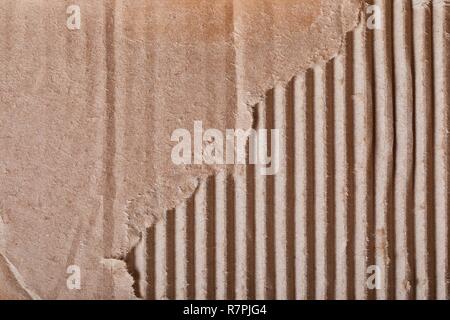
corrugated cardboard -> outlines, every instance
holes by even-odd
[[[368,29],[369,10],[357,0],[210,1],[178,0],[54,1],[22,0],[2,2],[0,46],[0,151],[0,279],[7,284],[0,288],[1,298],[69,299],[167,298],[226,299],[267,298],[289,299],[448,298],[448,54],[448,8],[443,1],[375,1],[383,16],[381,30]],[[171,162],[171,133],[178,128],[191,128],[198,119],[208,128],[278,128],[283,130],[281,170],[276,176],[259,176],[254,166],[177,166]],[[67,8],[74,4],[80,7],[81,29],[69,30]],[[381,267],[381,290],[368,289],[369,266]],[[80,289],[71,289],[68,283],[73,265],[80,268]]]

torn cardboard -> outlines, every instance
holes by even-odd
[[[299,72],[335,56],[341,50],[345,33],[356,25],[360,7],[359,0],[207,1],[195,0],[75,1],[80,8],[81,22],[79,30],[68,30],[66,8],[74,2],[60,1],[7,0],[2,2],[0,13],[0,105],[0,163],[1,253],[6,262],[1,263],[2,277],[6,277],[8,285],[0,291],[2,298],[80,298],[91,299],[134,298],[130,279],[124,263],[119,262],[136,243],[142,231],[153,224],[166,209],[173,208],[194,191],[200,177],[213,174],[218,168],[203,166],[178,167],[172,164],[170,133],[177,128],[189,128],[195,120],[202,120],[205,126],[222,130],[229,128],[249,128],[252,122],[250,107],[277,83],[285,83]],[[69,290],[66,285],[69,265],[80,265],[82,290]]]

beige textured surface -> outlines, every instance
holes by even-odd
[[[371,0],[382,9],[382,30],[369,30],[365,23],[369,15],[361,17],[359,26],[354,30],[360,1],[302,0],[245,1],[157,0],[75,1],[81,6],[82,22],[80,31],[66,30],[66,7],[74,1],[6,0],[0,3],[0,200],[0,298],[16,299],[86,298],[209,299],[450,299],[449,255],[450,115],[449,23],[450,7],[445,0]],[[194,120],[202,120],[206,128],[250,127],[283,129],[281,170],[276,176],[258,176],[256,166],[217,168],[203,166],[177,167],[170,163],[170,133],[177,128],[192,128]],[[81,266],[81,291],[66,289],[66,267],[73,264]],[[367,268],[372,265],[381,267],[381,290],[367,289]]]
[[[286,82],[299,72],[334,57],[342,47],[344,34],[356,24],[360,0],[207,1],[203,0],[145,0],[78,1],[4,0],[0,5],[0,203],[0,269],[7,284],[0,291],[2,298],[134,298],[131,278],[121,260],[136,243],[139,234],[167,209],[172,208],[190,195],[198,185],[198,177],[214,173],[214,167],[175,167],[170,160],[170,133],[177,128],[191,128],[194,120],[202,120],[205,126],[220,129],[251,126],[251,106],[276,84]],[[68,290],[66,286],[66,267],[74,264],[81,267],[82,290]],[[66,27],[66,7],[77,3],[81,9],[81,29],[69,31]],[[168,282],[156,277],[160,289]],[[201,232],[201,225],[196,225],[195,235]],[[155,226],[156,235],[165,231]]]

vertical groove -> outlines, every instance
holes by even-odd
[[[168,299],[167,292],[168,277],[167,270],[167,231],[166,227],[167,223],[166,216],[155,225],[154,249],[155,253],[155,299]]]
[[[334,111],[335,107],[334,84],[334,61],[329,61],[325,67],[326,75],[325,83],[326,95],[326,142],[326,157],[327,161],[326,168],[327,179],[326,184],[326,188],[327,196],[326,200],[327,212],[326,237],[327,259],[327,272],[328,276],[327,291],[327,299],[335,299],[336,294],[335,290],[336,280],[336,258],[334,254],[336,250],[335,236],[336,232],[336,215],[335,210],[336,206],[335,199],[335,153],[333,140],[334,138],[334,128],[335,124]]]
[[[278,152],[279,170],[274,176],[275,180],[274,201],[275,211],[274,209],[275,231],[274,237],[275,239],[275,284],[276,299],[284,301],[287,297],[287,244],[286,215],[287,211],[286,202],[286,142],[285,138],[286,132],[286,104],[285,89],[280,86],[276,86],[274,92],[274,106],[273,110],[274,118],[274,129],[279,130],[279,145]]]
[[[206,245],[207,241],[207,189],[207,181],[201,180],[194,196],[195,214],[194,236],[195,258],[195,299],[204,300],[207,298],[207,249]]]
[[[415,256],[417,275],[416,295],[417,299],[426,299],[433,298],[435,294],[433,276],[434,270],[434,232],[433,228],[434,218],[434,202],[432,181],[433,175],[433,160],[432,156],[433,134],[433,114],[432,69],[432,41],[426,34],[431,34],[431,11],[428,4],[416,2],[413,6],[413,40],[415,75],[415,122],[416,136],[415,143],[416,147],[415,158],[415,187],[414,191],[415,197],[414,203],[415,219],[415,240],[416,256]]]
[[[365,33],[366,75],[366,87],[365,98],[367,111],[371,128],[370,137],[372,144],[369,150],[367,169],[367,179],[369,196],[367,200],[368,204],[367,223],[367,238],[368,236],[365,279],[366,279],[365,287],[368,300],[374,300],[378,298],[383,290],[384,279],[386,274],[383,262],[378,259],[377,254],[381,251],[377,249],[377,241],[383,241],[383,234],[387,231],[382,227],[386,212],[385,207],[387,203],[384,193],[386,186],[382,183],[388,180],[385,172],[382,172],[383,167],[388,165],[389,161],[388,158],[378,161],[381,157],[384,145],[380,145],[380,134],[385,134],[386,129],[384,116],[387,114],[376,106],[381,105],[380,101],[384,101],[388,97],[378,97],[376,92],[383,92],[380,90],[386,82],[381,79],[381,74],[377,63],[385,51],[381,46],[382,44],[377,28],[371,28],[366,24]],[[385,8],[376,0],[366,0],[368,6],[373,5],[377,7],[381,16],[381,33],[386,30],[386,15]],[[382,271],[373,280],[369,277],[374,273],[373,268],[378,271]],[[377,201],[380,197],[384,197],[381,207]],[[369,17],[366,9],[365,20]],[[380,231],[376,228],[381,224]],[[382,194],[377,194],[378,188]],[[377,286],[381,283],[381,288]]]
[[[316,159],[314,146],[315,139],[315,114],[314,110],[315,106],[315,100],[314,71],[309,69],[306,74],[306,147],[306,155],[307,159],[306,172],[307,187],[306,204],[306,225],[307,277],[307,299],[312,299],[316,298],[316,251],[317,249],[315,239],[316,225],[315,214],[316,208],[315,197],[316,183],[314,174]]]
[[[396,151],[395,158],[395,189],[394,193],[395,231],[395,242],[396,267],[395,299],[413,299],[415,282],[414,253],[414,242],[413,197],[414,177],[413,173],[414,159],[414,125],[413,92],[412,45],[412,35],[411,8],[409,0],[394,1],[393,15],[394,19],[394,59],[396,63],[394,64],[395,122],[396,129],[395,146]]]
[[[227,238],[226,244],[227,243],[226,251],[227,263],[227,299],[232,300],[236,299],[235,288],[236,281],[235,264],[236,257],[235,256],[235,185],[233,177],[229,174],[226,178],[226,189],[227,201],[226,206],[227,224],[226,228]]]
[[[166,212],[166,220],[167,218],[166,227],[166,260],[167,272],[166,283],[167,298],[172,300],[176,298],[176,255],[175,222],[175,218],[176,210],[170,210]]]
[[[327,192],[326,188],[327,182],[327,153],[326,148],[327,144],[326,137],[326,87],[325,82],[326,76],[323,66],[316,66],[314,70],[314,128],[315,132],[314,151],[316,161],[316,165],[314,173],[315,185],[315,222],[316,226],[314,239],[316,246],[315,256],[316,282],[316,286],[315,299],[324,300],[327,298],[327,266],[326,262],[327,254],[326,241],[325,239],[327,226],[327,205],[326,207]]]
[[[315,205],[316,213],[315,217],[316,221],[315,237],[316,249],[316,258],[315,262],[316,270],[316,299],[322,300],[329,299],[333,287],[334,269],[334,259],[330,253],[330,241],[333,237],[333,233],[329,234],[330,219],[333,219],[332,210],[332,202],[333,195],[330,188],[333,177],[330,170],[331,158],[330,145],[329,141],[330,135],[330,129],[329,116],[333,113],[328,111],[333,109],[329,94],[328,78],[332,75],[327,73],[328,69],[327,65],[314,67],[314,81],[315,93],[314,98],[315,150],[316,167],[315,168],[315,197],[316,201]]]
[[[366,170],[367,196],[366,200],[367,212],[367,234],[367,251],[365,277],[365,287],[368,299],[372,300],[376,299],[377,289],[370,287],[370,266],[376,266],[376,215],[375,211],[376,207],[375,197],[376,185],[376,153],[377,141],[376,137],[378,128],[376,118],[376,103],[378,99],[375,94],[376,89],[375,74],[376,67],[375,64],[375,45],[374,30],[369,29],[366,25],[365,32],[365,55],[366,67],[365,82],[366,80],[365,98],[366,110],[364,111],[365,115],[365,124],[367,132],[367,137],[370,142],[367,146]],[[374,0],[370,0],[366,3],[371,4]]]
[[[346,220],[347,226],[347,243],[346,252],[348,259],[347,271],[346,275],[347,279],[347,299],[355,299],[356,293],[356,285],[355,281],[356,269],[356,257],[355,252],[356,240],[355,224],[356,226],[356,210],[355,183],[356,179],[355,174],[355,161],[356,147],[354,130],[355,112],[355,102],[353,93],[355,80],[355,76],[353,70],[353,63],[355,52],[355,46],[353,34],[348,34],[346,38],[345,59],[345,81],[346,85],[345,92],[345,100],[348,107],[346,117],[347,130],[348,130],[346,138],[348,161],[349,166],[347,171],[348,183],[348,208]]]
[[[449,49],[450,39],[447,37],[450,32],[449,24],[450,14],[450,8],[443,3],[433,2],[433,39],[434,61],[434,81],[435,111],[434,115],[435,123],[435,142],[434,146],[435,152],[435,178],[434,185],[436,204],[435,226],[436,230],[436,298],[442,300],[449,299],[449,287],[450,283],[449,262],[449,222],[450,176],[449,172],[450,162],[449,156],[450,150],[450,141],[449,137],[450,123],[449,106],[450,108],[449,90],[448,92],[450,75],[449,66],[447,55]]]
[[[308,235],[307,224],[308,216],[307,212],[311,212],[309,205],[310,203],[308,195],[310,190],[308,180],[308,138],[308,121],[309,121],[307,105],[307,87],[305,74],[300,74],[294,80],[294,94],[295,94],[293,115],[295,127],[295,184],[295,243],[295,281],[296,299],[303,300],[308,299],[308,265],[309,253],[307,244],[308,242]]]
[[[227,204],[226,198],[227,180],[225,170],[216,175],[215,179],[216,193],[216,210],[215,233],[215,245],[216,265],[215,263],[216,273],[216,299],[223,300],[227,299],[227,221],[227,212],[226,208]]]
[[[276,282],[275,284],[276,278],[275,245],[275,202],[272,195],[275,193],[275,177],[269,174],[266,178],[266,195],[268,195],[266,199],[266,282],[266,299],[276,299]],[[266,129],[272,129],[275,127],[274,113],[275,101],[275,94],[274,90],[270,90],[267,94],[265,103],[266,109]],[[267,149],[270,151],[272,147],[271,134],[267,141]]]
[[[187,299],[187,267],[188,263],[187,258],[187,243],[188,239],[187,228],[187,207],[185,202],[175,209],[175,251],[175,299],[180,300]]]
[[[216,196],[216,189],[215,178],[216,177],[212,176],[207,179],[207,222],[207,233],[206,246],[207,262],[206,266],[207,270],[207,299],[211,300],[216,299],[216,267],[216,261],[215,259],[216,255],[215,236],[216,212],[215,202]]]
[[[194,198],[190,198],[187,202],[186,207],[186,252],[187,260],[186,258],[187,271],[186,269],[187,277],[187,299],[191,300],[195,299],[196,287],[196,282],[195,278],[196,274],[196,262],[195,249],[196,251],[195,242],[195,226],[196,222],[195,213],[195,203]]]
[[[245,167],[237,166],[234,174],[235,186],[235,242],[236,254],[235,258],[236,266],[235,264],[236,286],[235,290],[236,294],[236,299],[242,300],[247,298],[247,242],[247,214],[246,189],[246,183],[247,179],[246,174]]]
[[[286,230],[286,281],[287,299],[291,300],[295,299],[296,286],[295,275],[295,244],[296,200],[297,193],[295,164],[296,156],[295,124],[297,119],[295,117],[296,114],[294,108],[296,103],[295,99],[297,98],[295,90],[295,83],[296,79],[294,77],[288,84],[286,91],[286,117],[285,115],[286,128],[285,132],[286,146],[285,158],[286,164],[286,180],[285,184],[286,194],[286,222],[285,226]]]
[[[146,276],[147,288],[145,298],[151,300],[155,300],[155,281],[156,277],[155,270],[156,259],[155,252],[155,229],[156,228],[152,227],[147,230],[146,241],[146,251],[147,263]]]
[[[246,206],[247,210],[246,223],[247,224],[246,233],[247,253],[246,251],[247,279],[247,299],[256,299],[255,274],[255,201],[255,174],[259,174],[256,171],[256,167],[253,163],[246,166]]]
[[[267,229],[266,222],[267,204],[266,200],[268,196],[266,192],[266,176],[261,174],[261,172],[263,165],[258,163],[255,168],[256,172],[254,177],[255,181],[255,192],[254,203],[255,209],[255,289],[256,299],[266,299],[267,275]],[[265,125],[266,123],[265,102],[261,102],[256,107],[255,115],[256,117],[256,130],[267,130]],[[259,151],[263,150],[267,150],[267,135],[265,139],[259,139],[258,141]]]
[[[392,68],[391,29],[391,8],[386,0],[376,0],[374,4],[381,8],[382,13],[381,30],[374,29],[374,72],[375,122],[376,132],[375,149],[375,214],[376,264],[381,270],[380,288],[377,292],[377,298],[385,300],[393,297],[391,288],[394,258],[392,250],[393,234],[391,227],[395,221],[393,217],[393,178],[394,146],[393,101],[392,76],[391,72]]]

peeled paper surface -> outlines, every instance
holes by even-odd
[[[164,212],[190,196],[197,187],[199,178],[214,174],[220,167],[203,165],[177,166],[171,160],[171,133],[178,128],[192,129],[194,121],[202,121],[205,129],[250,128],[253,120],[251,109],[276,84],[285,83],[300,72],[336,56],[342,48],[345,34],[357,25],[361,4],[360,0],[234,0],[169,0],[63,1],[3,0],[0,5],[0,281],[0,298],[85,299],[135,298],[132,287],[133,281],[122,260],[139,239],[141,232],[163,217]],[[79,30],[68,30],[66,7],[74,4],[80,6],[81,24]],[[70,290],[67,285],[67,268],[72,265],[80,266],[81,290]]]

